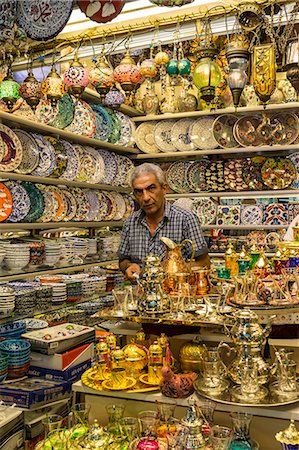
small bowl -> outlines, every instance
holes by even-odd
[[[31,344],[28,342],[23,340],[15,339],[8,339],[0,343],[0,351],[6,353],[15,353],[13,354],[22,353],[31,348]]]

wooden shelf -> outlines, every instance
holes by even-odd
[[[258,147],[238,147],[229,149],[219,148],[214,149],[210,150],[197,150],[186,152],[165,152],[148,154],[140,153],[137,155],[132,156],[132,159],[137,160],[174,160],[178,159],[180,160],[189,158],[196,159],[204,157],[202,156],[215,155],[220,155],[223,157],[228,157],[231,155],[248,157],[250,155],[261,155],[265,153],[273,154],[277,152],[281,153],[285,152],[290,153],[294,151],[299,152],[299,144],[291,144],[289,145],[275,145],[271,146],[267,145]]]
[[[205,197],[212,198],[210,197],[219,198],[258,198],[266,198],[289,197],[299,197],[299,189],[287,189],[285,190],[277,190],[255,191],[229,191],[213,192],[207,191],[195,193],[187,193],[181,194],[175,193],[166,195],[167,199],[188,198],[196,198]]]
[[[103,221],[101,222],[61,222],[39,223],[36,222],[32,223],[3,223],[3,221],[0,225],[0,231],[3,232],[5,231],[28,230],[57,229],[62,229],[62,230],[71,228],[75,229],[80,228],[89,228],[112,227],[122,227],[125,221]]]
[[[225,252],[209,252],[209,256],[213,258],[214,257],[220,257],[224,258],[225,254]],[[275,253],[271,252],[265,252],[265,256],[270,258],[274,256]]]
[[[106,142],[72,133],[63,129],[59,129],[51,126],[34,122],[22,117],[11,114],[6,112],[0,111],[0,121],[1,121],[11,127],[14,126],[18,128],[23,128],[31,131],[42,133],[49,135],[53,135],[66,140],[72,142],[80,144],[87,145],[97,148],[102,148],[110,150],[116,153],[123,154],[135,154],[139,153],[139,150],[131,147],[126,147]]]
[[[96,90],[89,88],[85,88],[84,93],[83,91],[82,98],[86,101],[92,103],[102,104],[102,100],[100,95],[96,92]],[[132,107],[125,104],[122,104],[118,109],[118,110],[127,115],[131,117],[141,116],[143,113],[137,110]]]
[[[220,225],[213,224],[209,225],[202,225],[201,228],[203,230],[215,229],[232,230],[269,230],[284,229],[288,228],[289,225],[244,225]]]
[[[265,110],[263,105],[256,106],[240,107],[236,108],[232,107],[221,109],[197,111],[174,113],[168,113],[164,114],[140,116],[133,119],[136,122],[152,121],[161,120],[176,120],[182,118],[195,118],[203,116],[218,116],[224,114],[232,114],[239,115],[249,113],[256,113],[266,111],[266,112],[275,113],[276,111],[287,110],[298,110],[299,106],[299,102],[289,102],[291,103],[277,104],[271,104],[267,105]]]
[[[64,186],[77,187],[89,189],[94,189],[110,191],[114,191],[126,193],[130,192],[130,188],[128,188],[117,186],[113,186],[102,184],[93,184],[84,182],[76,181],[71,181],[60,178],[42,177],[22,174],[9,172],[0,171],[0,179],[9,179],[19,181],[26,181],[34,183],[38,183],[50,185]]]

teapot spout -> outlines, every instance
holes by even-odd
[[[178,244],[175,243],[170,239],[166,237],[161,237],[160,240],[171,250],[172,250],[176,247],[177,247]]]

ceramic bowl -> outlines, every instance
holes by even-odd
[[[15,353],[13,354],[22,353],[31,348],[31,344],[28,342],[23,340],[15,339],[9,339],[5,341],[0,343],[0,352],[2,352],[6,354],[9,353]]]
[[[26,328],[26,325],[24,321],[14,321],[16,322],[12,322],[0,325],[0,336],[6,335],[15,332],[19,332],[24,333]]]
[[[32,330],[42,329],[48,327],[48,322],[45,320],[31,318],[23,319],[26,326],[26,329],[27,331]]]

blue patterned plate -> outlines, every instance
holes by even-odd
[[[65,94],[58,102],[57,105],[58,111],[56,115],[53,120],[49,122],[49,126],[50,125],[57,128],[63,129],[72,123],[72,122],[74,118],[75,109],[75,105],[72,98],[69,94]]]
[[[102,181],[105,184],[113,184],[113,182],[117,175],[118,171],[118,167],[116,161],[116,156],[115,154],[111,152],[106,150],[100,149],[98,151],[102,157],[104,161],[105,167],[105,172],[104,177]]]
[[[118,142],[119,145],[126,146],[133,145],[134,141],[133,136],[133,127],[132,125],[133,123],[130,118],[126,115],[119,111],[114,112],[119,119],[120,121],[121,130],[120,128],[120,138]]]
[[[105,108],[100,105],[96,104],[92,104],[91,107],[95,114],[96,118],[96,133],[94,137],[99,140],[104,141],[108,141],[112,131],[112,122],[110,116],[106,110]]]
[[[38,176],[46,177],[50,175],[56,168],[56,155],[55,150],[52,144],[46,139],[42,136],[37,134],[32,134],[39,148],[39,163],[35,170],[32,173],[33,175]]]
[[[94,113],[91,107],[85,102],[81,100],[77,100],[75,104],[75,110],[74,117],[72,123],[65,129],[71,132],[77,134],[89,137],[93,137],[96,133],[96,118]]]
[[[25,188],[18,183],[13,181],[9,181],[4,183],[10,191],[12,198],[12,211],[10,215],[7,219],[8,222],[18,222],[25,218],[29,212],[31,204],[29,196]]]
[[[44,200],[43,196],[41,192],[37,187],[37,186],[30,182],[23,182],[22,181],[21,186],[25,188],[30,199],[30,209],[28,213],[24,218],[25,223],[26,222],[35,222],[42,216],[44,209]]]
[[[74,180],[78,174],[79,170],[80,159],[79,154],[75,147],[68,142],[63,140],[60,140],[61,145],[62,144],[67,155],[67,165],[66,169],[63,173],[60,178],[67,180]]]
[[[24,174],[30,174],[38,166],[39,160],[39,149],[37,144],[34,138],[28,133],[22,130],[13,130],[18,137],[21,143],[23,151],[21,164],[16,168],[16,172]]]

